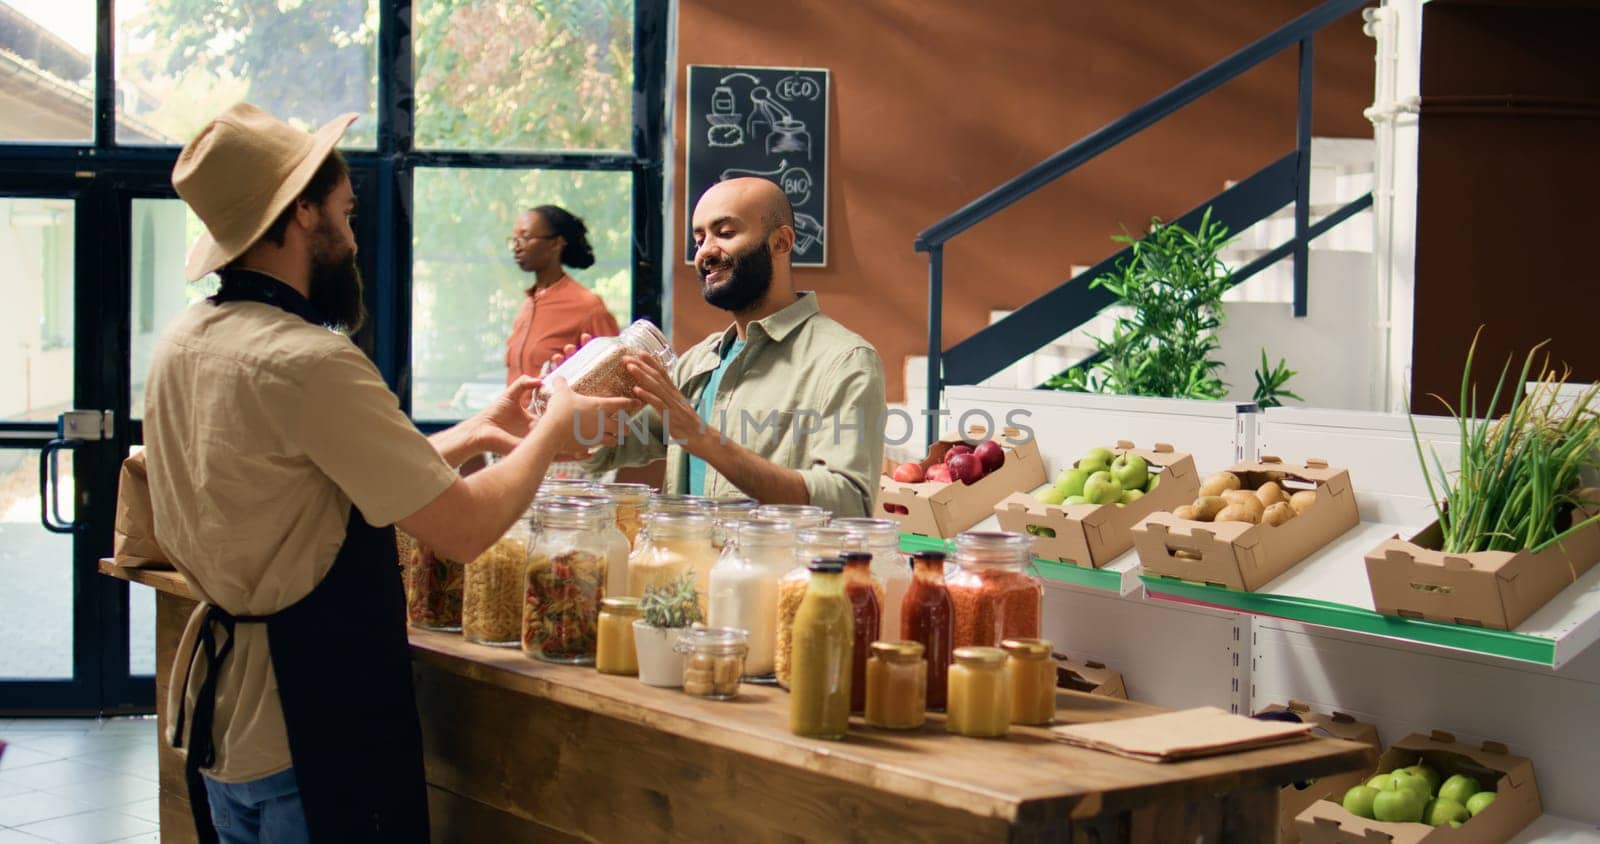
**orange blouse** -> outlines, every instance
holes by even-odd
[[[593,336],[616,336],[619,332],[618,324],[598,295],[580,285],[569,276],[563,276],[559,281],[526,297],[515,319],[505,356],[508,384],[524,373],[537,376],[546,362],[568,344],[578,344],[581,333]]]

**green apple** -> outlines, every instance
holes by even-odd
[[[1433,826],[1443,826],[1453,821],[1462,823],[1470,818],[1469,810],[1459,802],[1452,799],[1441,797],[1430,802],[1427,807],[1423,818],[1423,822]]]
[[[1451,820],[1448,825],[1452,828],[1460,828],[1463,824],[1459,821]]]
[[[1074,495],[1068,497],[1064,500],[1063,504],[1067,506],[1073,506],[1087,504],[1089,503],[1088,499],[1081,495]]]
[[[1067,497],[1082,495],[1084,485],[1090,473],[1081,469],[1064,469],[1058,476],[1055,482],[1055,488],[1059,490]]]
[[[1131,504],[1143,497],[1144,493],[1137,489],[1125,489],[1120,498],[1120,504]]]
[[[1153,474],[1149,477],[1147,485],[1145,488],[1147,492],[1152,492],[1157,488],[1162,476],[1159,474]]]
[[[1440,774],[1423,762],[1420,762],[1407,768],[1403,769],[1417,776],[1420,776],[1428,782],[1430,795],[1436,794],[1441,782]]]
[[[1067,497],[1064,491],[1054,486],[1043,491],[1036,496],[1038,501],[1047,505],[1060,505]]]
[[[1408,789],[1414,791],[1426,801],[1434,796],[1432,791],[1429,787],[1427,780],[1410,772],[1409,770],[1403,769],[1395,771],[1391,775],[1397,789]]]
[[[1091,475],[1085,483],[1084,496],[1089,502],[1098,505],[1112,504],[1119,501],[1122,494],[1122,488],[1109,471],[1100,471]]]
[[[1365,785],[1380,791],[1387,791],[1396,789],[1391,773],[1386,772],[1375,775],[1368,780]]]
[[[1101,447],[1091,449],[1084,454],[1077,463],[1078,468],[1091,474],[1097,471],[1105,470],[1109,468],[1115,456],[1111,450]]]
[[[1373,811],[1374,801],[1379,793],[1378,789],[1365,785],[1358,785],[1348,790],[1344,796],[1342,803],[1343,808],[1356,816],[1368,819],[1376,819]]]
[[[1375,820],[1387,822],[1420,822],[1427,799],[1410,788],[1396,788],[1388,791],[1380,791],[1375,798],[1373,807]]]
[[[1476,780],[1466,775],[1458,774],[1447,778],[1439,788],[1438,797],[1447,798],[1463,805],[1476,793],[1481,790]]]
[[[1474,816],[1478,814],[1495,800],[1497,793],[1493,791],[1481,791],[1471,795],[1466,802],[1465,807],[1470,815]]]
[[[1114,478],[1120,483],[1124,490],[1142,490],[1149,476],[1148,465],[1144,459],[1136,454],[1125,453],[1116,457],[1110,464],[1110,470]]]

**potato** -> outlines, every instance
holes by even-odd
[[[1228,490],[1237,490],[1241,488],[1242,483],[1238,476],[1230,472],[1219,472],[1207,478],[1200,487],[1199,492],[1201,497],[1217,496]]]
[[[1313,490],[1301,490],[1295,492],[1290,498],[1290,504],[1297,515],[1302,514],[1311,506],[1315,503],[1317,493]]]
[[[1264,507],[1270,507],[1275,504],[1288,501],[1288,497],[1281,486],[1273,481],[1267,481],[1255,490],[1255,494]]]
[[[1176,508],[1173,512],[1178,519],[1200,521],[1201,511],[1195,505],[1184,505]]]
[[[1222,497],[1227,504],[1246,508],[1254,514],[1258,522],[1265,508],[1260,500],[1253,491],[1245,490],[1232,490],[1224,493]]]
[[[1196,561],[1202,560],[1201,555],[1196,552],[1183,549],[1178,549],[1173,552],[1175,558]]]
[[[1285,523],[1297,515],[1288,502],[1277,502],[1266,508],[1261,518],[1262,523],[1271,526],[1277,526]]]
[[[1213,496],[1203,496],[1196,499],[1193,505],[1199,512],[1198,521],[1210,521],[1214,519],[1216,514],[1222,510],[1227,504],[1221,497]]]
[[[1217,514],[1215,521],[1220,522],[1244,522],[1252,524],[1260,523],[1260,513],[1241,504],[1230,504]]]

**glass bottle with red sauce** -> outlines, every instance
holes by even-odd
[[[851,712],[865,711],[866,691],[866,667],[871,655],[871,643],[880,639],[880,622],[882,615],[883,587],[871,573],[870,568],[873,554],[865,552],[844,553],[846,595],[852,606],[854,621],[854,636],[852,666]]]
[[[913,562],[913,579],[903,601],[901,616],[901,639],[922,643],[927,664],[927,710],[942,711],[946,708],[948,669],[952,659],[954,628],[954,610],[948,589],[944,582],[944,552],[926,551],[915,554]]]

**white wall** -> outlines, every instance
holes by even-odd
[[[0,419],[49,419],[69,404],[72,396],[73,353],[71,347],[46,349],[43,325],[45,285],[53,285],[68,315],[73,310],[73,205],[69,199],[0,198],[0,287],[3,291],[5,306],[0,309]],[[55,250],[47,249],[47,241],[54,238]],[[70,317],[66,323],[70,340]]]

